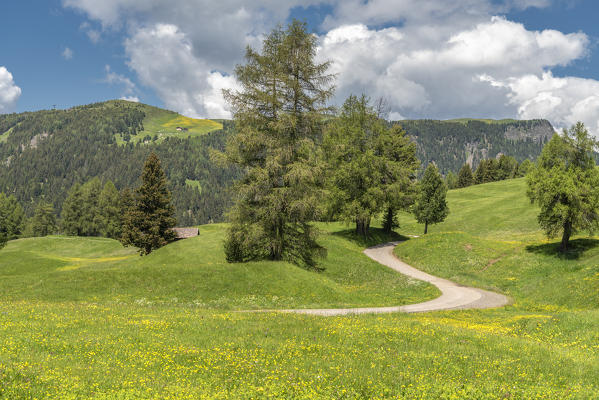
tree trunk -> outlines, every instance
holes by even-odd
[[[563,229],[563,234],[560,247],[560,252],[564,252],[568,249],[569,245],[569,239],[571,235],[572,231],[572,226],[571,221],[567,220],[564,224]]]
[[[390,207],[388,207],[384,221],[384,232],[389,234],[392,232],[393,228],[393,218],[394,210]]]
[[[425,227],[424,234],[427,234],[428,228],[428,221],[425,221]]]
[[[360,217],[356,218],[356,234],[363,236],[366,236],[368,232],[370,224],[370,218],[358,218]]]

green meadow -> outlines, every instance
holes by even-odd
[[[52,237],[11,241],[0,253],[0,398],[109,399],[231,399],[268,398],[409,399],[587,399],[599,397],[599,241],[585,236],[575,237],[573,251],[559,256],[555,240],[546,240],[536,225],[536,209],[526,200],[524,179],[480,185],[447,193],[451,212],[445,223],[431,226],[429,235],[408,239],[408,235],[421,235],[422,229],[408,214],[401,216],[400,234],[388,236],[376,228],[368,239],[357,238],[342,224],[320,224],[322,244],[330,250],[321,272],[308,271],[284,262],[225,263],[222,247],[226,225],[200,226],[200,237],[176,242],[143,257],[109,239]],[[362,249],[375,243],[405,239],[396,249],[397,255],[416,267],[453,280],[507,294],[514,303],[501,309],[425,313],[326,317],[246,311],[265,309],[377,306],[415,303],[439,296],[435,288],[397,274],[363,256]]]
[[[175,112],[166,110],[144,104],[143,108],[146,115],[143,121],[144,130],[130,137],[130,142],[134,144],[142,141],[149,136],[152,138],[156,137],[156,143],[161,142],[168,137],[173,137],[184,138],[200,136],[213,131],[223,129],[222,123],[213,120],[205,119],[197,119],[183,116]],[[118,134],[115,137],[118,144],[123,145],[124,143],[122,135]],[[187,131],[178,131],[177,127],[187,129]]]

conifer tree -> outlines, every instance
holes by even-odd
[[[323,146],[329,166],[328,177],[328,187],[332,216],[354,223],[357,234],[367,235],[372,217],[384,210],[384,230],[390,232],[397,224],[395,215],[398,210],[406,208],[413,203],[414,195],[415,173],[419,164],[416,155],[416,148],[398,125],[389,128],[385,122],[379,118],[376,110],[370,106],[367,98],[363,95],[359,97],[352,95],[346,100],[338,117],[326,130]]]
[[[470,186],[473,184],[474,180],[472,172],[470,165],[467,163],[462,166],[462,167],[459,172],[458,177],[457,186],[458,188],[462,188]]]
[[[107,181],[98,199],[98,207],[100,214],[100,227],[99,232],[101,236],[116,239],[120,238],[122,233],[120,194],[112,182],[113,181]]]
[[[56,233],[57,228],[55,212],[52,204],[41,201],[37,206],[31,220],[29,229],[30,233],[30,236],[37,237],[41,237]]]
[[[102,217],[99,205],[99,199],[102,188],[102,183],[98,176],[85,183],[81,188],[83,204],[82,215],[81,236],[101,236],[101,231]]]
[[[568,130],[564,129],[561,135],[556,133],[553,137],[544,147],[535,167],[527,175],[528,190],[527,194],[531,201],[537,204],[541,209],[537,220],[549,238],[554,237],[561,233],[562,237],[560,247],[561,252],[568,250],[570,237],[578,231],[585,230],[592,232],[599,227],[599,171],[596,166],[594,158],[594,152],[597,148],[597,142],[589,133],[583,124],[579,122]]]
[[[447,188],[438,170],[433,163],[429,164],[419,185],[419,194],[413,210],[418,223],[425,223],[424,235],[428,233],[428,224],[435,224],[443,221],[449,213],[449,210],[446,201]]]
[[[454,189],[458,188],[458,178],[455,173],[454,173],[450,171],[445,178],[445,182],[448,189]]]
[[[121,240],[125,246],[133,245],[139,249],[140,255],[146,255],[174,240],[175,235],[172,229],[176,224],[174,216],[174,208],[171,202],[171,194],[167,188],[166,177],[156,154],[152,152],[145,163],[141,177],[142,184],[135,192],[135,202],[124,217],[123,226],[123,234]]]
[[[248,47],[245,57],[247,64],[238,66],[235,71],[242,90],[224,92],[233,109],[237,135],[227,146],[227,158],[246,172],[236,187],[237,201],[229,215],[231,224],[225,248],[228,262],[260,258],[283,259],[309,267],[315,267],[316,257],[325,253],[316,241],[316,232],[311,222],[318,218],[322,192],[320,188],[324,168],[317,160],[318,148],[317,144],[328,109],[326,103],[333,93],[332,76],[327,74],[329,63],[315,63],[317,41],[315,36],[307,32],[305,24],[294,21],[285,28],[277,27],[264,40],[261,53]]]
[[[12,240],[17,238],[22,234],[24,217],[24,211],[14,195],[7,196],[3,193],[0,193],[0,236],[4,235],[7,240]]]
[[[83,227],[82,226],[84,222],[83,218],[84,210],[83,196],[81,188],[81,185],[76,183],[70,190],[63,204],[60,224],[62,232],[67,235],[82,236]]]
[[[479,165],[478,165],[474,174],[474,183],[477,184],[481,184],[485,183],[487,178],[488,178],[487,167],[487,160],[483,159],[484,160],[480,160]]]

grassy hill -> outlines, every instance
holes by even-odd
[[[378,232],[367,241],[358,240],[340,224],[323,224],[323,243],[330,249],[323,273],[309,272],[284,263],[225,264],[222,258],[223,225],[201,226],[201,237],[172,244],[143,259],[111,240],[55,237],[12,241],[0,253],[0,398],[182,399],[187,398],[308,398],[531,399],[586,399],[599,397],[599,301],[599,247],[594,239],[575,238],[575,249],[564,257],[556,254],[556,244],[545,239],[535,224],[536,211],[524,197],[524,180],[511,180],[448,192],[451,214],[445,223],[433,226],[429,235],[406,241],[398,246],[397,254],[419,268],[459,281],[508,293],[515,302],[508,307],[491,310],[451,311],[421,314],[365,315],[328,318],[274,313],[241,313],[234,310],[262,307],[387,304],[420,301],[435,295],[430,286],[413,283],[368,260],[360,251],[364,246],[389,239]],[[403,215],[401,233],[420,234],[422,229],[409,215]]]
[[[222,130],[223,126],[222,122],[218,122],[210,119],[197,119],[186,117],[175,112],[143,104],[139,105],[145,114],[143,121],[143,129],[135,135],[130,137],[130,143],[158,142],[159,143],[169,137],[175,137],[184,139],[190,137],[197,137],[213,131]],[[122,133],[116,133],[115,138],[119,145],[125,145]],[[177,128],[183,128],[178,131]]]
[[[122,247],[119,242],[102,238],[54,237],[23,239],[10,242],[0,254],[0,272],[3,300],[77,301],[127,304],[144,303],[174,305],[178,303],[212,309],[236,309],[376,306],[406,304],[436,297],[439,293],[432,286],[403,277],[369,259],[361,253],[363,246],[338,224],[326,224],[322,226],[328,232],[321,238],[330,253],[322,265],[324,272],[318,273],[305,270],[284,262],[253,262],[245,264],[226,264],[222,247],[226,230],[224,225],[202,225],[200,237],[177,242],[158,250],[145,257],[138,256],[134,249]],[[371,241],[398,239],[378,233]]]

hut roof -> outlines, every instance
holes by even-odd
[[[199,235],[199,229],[197,228],[184,228],[177,227],[171,229],[175,232],[177,240],[178,239],[184,239],[194,237]]]

